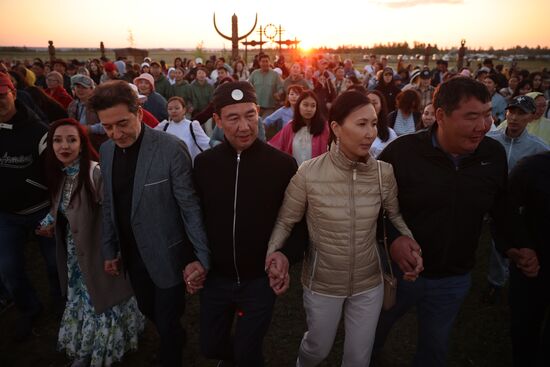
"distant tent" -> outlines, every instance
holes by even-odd
[[[117,60],[121,58],[128,60],[128,61],[137,62],[141,63],[145,57],[148,57],[148,51],[144,49],[132,48],[122,48],[118,49],[114,49],[115,55],[115,59],[118,59]]]

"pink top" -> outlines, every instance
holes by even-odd
[[[272,146],[292,156],[293,155],[292,146],[295,133],[293,132],[292,127],[294,122],[290,121],[289,123],[284,126],[282,130],[277,133],[268,143]],[[328,123],[325,122],[323,131],[321,134],[312,137],[312,159],[326,152],[330,133]]]

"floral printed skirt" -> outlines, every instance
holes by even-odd
[[[138,336],[143,331],[145,319],[138,309],[137,303],[134,297],[109,309],[100,315],[95,313],[84,279],[77,260],[76,249],[70,229],[68,227],[66,239],[68,258],[68,283],[66,307],[62,319],[58,339],[58,350],[65,350],[68,356],[75,359],[82,358],[90,358],[90,366],[109,366],[113,363],[120,361],[125,353],[130,350],[136,350],[138,346]]]

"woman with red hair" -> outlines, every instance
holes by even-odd
[[[144,328],[144,318],[139,311],[129,281],[121,275],[114,277],[106,274],[103,269],[103,259],[101,253],[101,227],[102,215],[101,206],[103,185],[98,164],[98,155],[91,145],[87,134],[81,124],[73,119],[69,118],[56,121],[51,125],[47,140],[46,164],[48,171],[49,187],[52,200],[52,210],[42,222],[38,234],[51,235],[55,232],[57,251],[57,263],[61,287],[67,298],[65,310],[61,322],[58,340],[58,348],[65,351],[74,361],[72,367],[87,366],[108,366],[121,360],[126,351],[138,349],[138,335]]]

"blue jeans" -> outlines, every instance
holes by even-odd
[[[412,365],[426,367],[446,366],[446,362],[451,329],[457,314],[471,286],[471,279],[470,274],[433,279],[420,276],[414,283],[402,280],[402,272],[398,269],[393,269],[398,280],[396,305],[390,311],[382,311],[378,324],[374,348],[375,353],[380,352],[389,333],[394,323],[412,307],[416,306],[418,325],[418,336],[417,349]]]
[[[29,235],[38,225],[40,220],[47,214],[49,209],[47,208],[29,215],[17,215],[0,211],[0,276],[6,289],[13,299],[16,306],[21,313],[27,316],[33,316],[42,309],[42,305],[26,274],[24,250]],[[46,264],[51,296],[55,301],[61,298],[60,286],[57,273],[55,239],[37,236],[37,241]]]
[[[200,295],[200,341],[202,353],[207,357],[231,362],[240,367],[259,367],[264,365],[262,349],[263,345],[263,340],[268,330],[276,297],[269,285],[267,276],[256,279],[243,281],[238,285],[234,280],[209,274]],[[235,336],[231,339],[231,329],[236,315]]]

